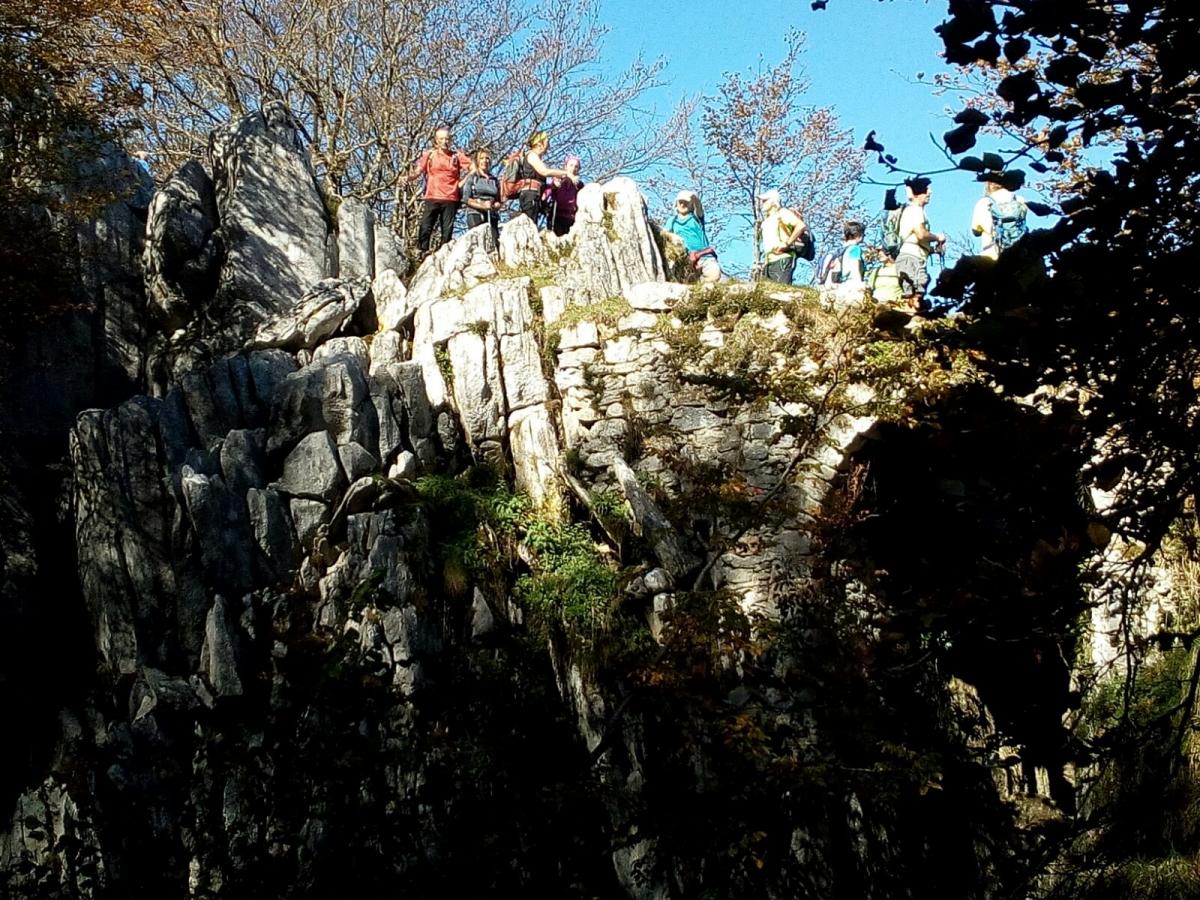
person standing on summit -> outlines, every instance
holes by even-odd
[[[417,246],[423,258],[451,239],[455,219],[460,203],[460,182],[471,166],[470,158],[452,147],[452,137],[449,128],[440,127],[434,131],[433,146],[421,155],[407,180],[414,181],[424,175],[423,207],[418,232]],[[438,232],[438,242],[432,243],[435,227]]]
[[[1011,177],[999,171],[988,171],[977,176],[977,180],[984,184],[984,195],[975,205],[972,215],[971,230],[981,240],[980,256],[994,260],[998,259],[1002,251],[1008,249],[1028,232],[1027,218],[1028,208],[1025,200],[1014,192],[1010,183]]]
[[[487,222],[489,226],[489,234],[486,243],[489,252],[494,252],[498,248],[499,216],[503,206],[499,181],[491,172],[491,151],[486,148],[481,148],[476,151],[472,168],[460,185],[463,203],[466,208],[466,223],[469,230]]]
[[[555,235],[562,236],[568,233],[573,225],[577,212],[577,197],[582,181],[579,177],[582,162],[578,156],[568,155],[564,163],[564,169],[571,177],[550,179],[546,193],[548,202],[547,221]]]
[[[782,205],[779,190],[768,190],[759,195],[763,217],[761,228],[762,251],[765,263],[764,276],[767,280],[791,286],[797,256],[809,227],[798,214]]]
[[[664,223],[664,230],[677,235],[681,238],[689,255],[689,261],[694,271],[698,273],[701,281],[711,284],[719,281],[722,274],[715,249],[710,244],[705,228],[703,208],[699,197],[695,192],[685,190],[676,195],[676,213]]]
[[[913,312],[920,313],[930,312],[930,307],[924,302],[930,279],[927,270],[927,261],[930,255],[944,252],[946,235],[930,231],[925,209],[931,198],[932,192],[930,179],[916,176],[905,183],[911,194],[911,198],[901,214],[899,222],[900,249],[895,264],[904,298]]]
[[[537,226],[543,210],[543,193],[548,179],[553,178],[569,180],[577,187],[580,181],[578,171],[572,172],[547,166],[544,159],[550,145],[550,137],[548,132],[540,130],[533,133],[528,142],[528,150],[524,153],[518,170],[517,195],[520,214],[525,214]]]

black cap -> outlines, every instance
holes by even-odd
[[[1010,190],[1016,190],[1024,185],[1024,173],[1019,170],[1006,171],[992,170],[986,170],[976,176],[977,181],[983,183],[993,183]]]

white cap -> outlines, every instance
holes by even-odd
[[[676,203],[684,201],[690,204],[694,202],[695,195],[692,191],[686,190],[681,190],[676,197]]]
[[[761,201],[773,203],[777,205],[781,205],[780,191],[773,189],[760,193],[759,198]]]

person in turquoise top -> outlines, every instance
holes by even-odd
[[[705,231],[703,208],[697,195],[690,191],[681,191],[676,197],[676,212],[665,224],[666,230],[679,236],[683,241],[694,270],[698,272],[702,281],[712,283],[719,281],[721,272],[715,249],[710,245]]]
[[[822,280],[823,285],[831,286],[847,283],[863,284],[865,279],[865,265],[862,244],[864,233],[863,225],[855,220],[845,223],[843,232],[844,242],[842,252],[827,261]]]

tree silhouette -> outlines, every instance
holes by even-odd
[[[948,18],[939,28],[948,62],[984,76],[995,97],[969,102],[943,140],[963,170],[983,169],[985,161],[967,155],[980,129],[1000,129],[1025,141],[1003,161],[1012,173],[1028,168],[1056,186],[1061,216],[1052,228],[1033,233],[993,265],[966,259],[942,276],[936,292],[962,300],[965,316],[945,339],[970,346],[979,364],[1010,397],[1036,395],[1072,424],[1063,433],[1084,459],[1078,488],[1110,491],[1112,502],[1096,514],[1088,533],[1103,543],[1110,532],[1124,541],[1126,578],[1107,584],[1118,616],[1133,622],[1142,598],[1133,586],[1168,543],[1184,560],[1196,558],[1191,517],[1200,469],[1200,317],[1196,233],[1200,180],[1200,80],[1189,44],[1194,43],[1200,11],[1181,0],[1139,0],[1117,4],[1065,3],[1048,0],[950,0]],[[1177,627],[1147,637],[1125,628],[1125,678],[1091,716],[1092,729],[1077,749],[1077,763],[1091,763],[1100,777],[1084,777],[1081,812],[1049,889],[1061,897],[1192,896],[1200,886],[1194,860],[1200,841],[1194,825],[1194,727],[1200,662],[1192,648],[1196,611],[1190,597],[1180,595]],[[1068,643],[1068,628],[1059,620],[1060,644]],[[1151,649],[1177,648],[1161,659]],[[1065,845],[1049,843],[1051,856]]]
[[[0,346],[16,341],[28,325],[78,301],[72,294],[70,248],[73,242],[74,217],[86,218],[123,190],[133,191],[137,184],[117,184],[109,173],[97,172],[86,164],[97,158],[105,141],[129,133],[140,99],[117,70],[152,48],[140,26],[150,4],[145,0],[8,0],[0,6]]]
[[[1037,47],[1046,51],[1032,67],[1006,75],[995,86],[1008,108],[998,114],[1000,123],[1022,128],[1045,126],[1044,137],[1018,154],[1040,168],[1062,163],[1064,142],[1076,137],[1083,149],[1102,141],[1120,146],[1110,165],[1081,167],[1063,188],[1060,221],[1051,229],[1031,236],[1024,251],[992,269],[962,267],[947,279],[943,292],[964,297],[978,324],[972,335],[986,351],[996,376],[1018,393],[1043,384],[1086,391],[1085,441],[1102,442],[1103,478],[1114,482],[1116,466],[1124,473],[1111,517],[1152,551],[1196,487],[1198,434],[1194,426],[1197,413],[1196,227],[1200,145],[1195,125],[1200,102],[1196,73],[1183,48],[1194,33],[1198,16],[1191,6],[1171,1],[1112,5],[1035,3],[952,2],[950,19],[940,27],[948,61],[991,65],[1022,60]],[[1031,256],[1048,256],[1052,274],[1029,286],[1016,277]],[[971,117],[951,133],[964,140],[985,123]]]

